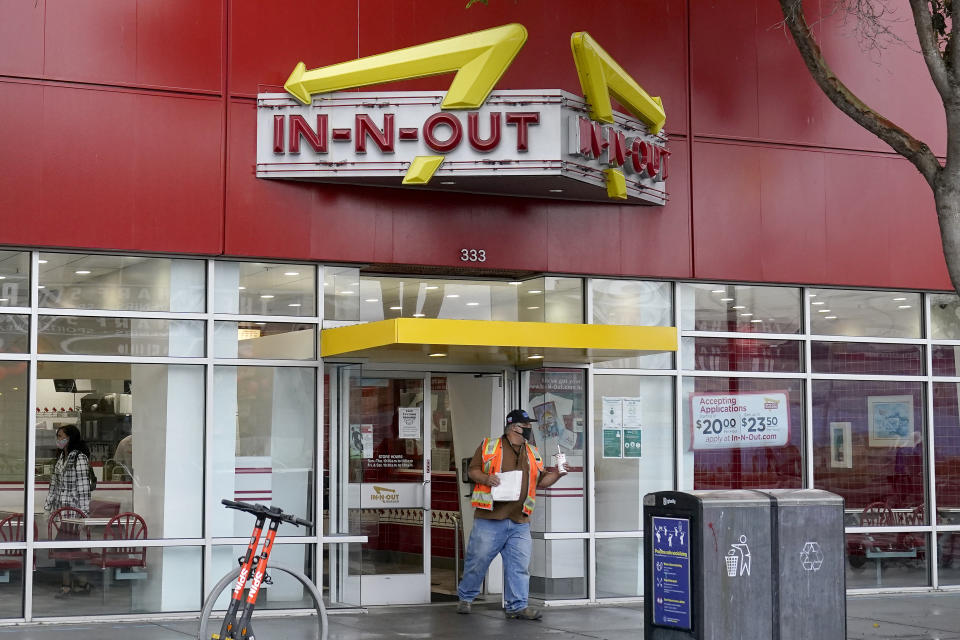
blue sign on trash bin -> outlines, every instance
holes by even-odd
[[[689,519],[662,517],[652,517],[653,530],[647,534],[652,536],[653,561],[653,624],[687,630],[691,629],[690,558]]]

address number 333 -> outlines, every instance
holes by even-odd
[[[485,249],[467,249],[465,248],[460,250],[460,260],[464,262],[485,262],[487,258]]]

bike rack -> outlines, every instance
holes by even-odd
[[[327,615],[321,595],[312,581],[300,571],[279,565],[270,565],[267,571],[282,571],[299,580],[310,593],[314,601],[316,610],[318,614],[318,629],[317,640],[326,640],[328,632]],[[207,631],[207,624],[212,613],[214,605],[225,589],[232,584],[236,584],[240,571],[239,567],[227,574],[216,584],[207,597],[203,606],[197,638],[199,640],[210,640],[210,636]]]

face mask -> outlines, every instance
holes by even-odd
[[[58,449],[62,449],[66,447],[66,446],[69,442],[69,438],[65,438],[61,439],[56,439],[56,444]]]
[[[524,439],[529,441],[532,433],[532,427],[525,427],[527,428],[522,428],[522,435]]]

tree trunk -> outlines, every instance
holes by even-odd
[[[948,175],[944,171],[933,190],[941,236],[942,244],[945,260],[950,278],[955,290],[960,291],[960,246],[960,181],[945,179]]]

